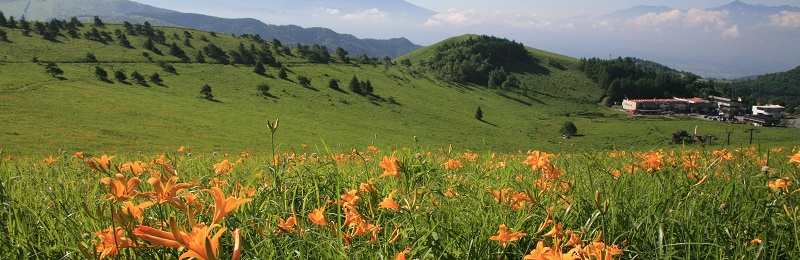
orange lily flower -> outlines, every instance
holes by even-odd
[[[393,190],[395,191],[390,192],[388,196],[381,202],[379,203],[379,207],[382,208],[391,209],[396,211],[399,210],[399,204],[392,198],[393,196],[397,191],[398,190]]]
[[[134,230],[134,234],[138,237],[146,241],[168,247],[177,248],[184,248],[189,249],[178,258],[182,259],[186,258],[209,259],[217,259],[216,257],[219,246],[219,238],[224,234],[227,229],[217,224],[212,224],[210,227],[203,224],[194,225],[191,234],[183,230],[179,230],[173,218],[170,222],[172,232],[168,232],[156,229],[146,226],[139,226]],[[220,228],[213,237],[209,238],[209,234],[211,230],[218,227]]]
[[[397,260],[406,260],[406,254],[410,253],[411,251],[411,249],[409,248],[407,248],[397,254],[394,259]]]
[[[285,220],[279,217],[280,216],[275,216],[279,221],[277,234],[280,234],[285,232],[290,233],[297,233],[297,230],[293,227],[297,224],[296,219],[294,216],[289,217]]]
[[[528,255],[525,255],[523,259],[526,260],[541,260],[552,259],[553,254],[553,250],[549,247],[545,247],[543,241],[538,241],[535,249],[531,251]]]
[[[55,162],[59,160],[57,159],[52,157],[52,155],[50,156],[49,157],[44,159],[44,162],[49,165],[51,165]]]
[[[109,200],[115,197],[118,202],[123,201],[130,199],[139,195],[135,190],[141,182],[139,178],[135,177],[131,178],[127,178],[122,174],[117,173],[115,178],[107,177],[100,180],[103,184],[109,185],[109,194],[106,194],[104,198],[105,200]]]
[[[150,207],[153,203],[148,201],[135,205],[130,201],[123,201],[123,205],[120,209],[119,213],[127,216],[134,219],[137,219],[140,224],[143,220],[144,208]],[[121,221],[117,221],[122,225]]]
[[[154,187],[155,191],[156,200],[159,205],[166,203],[170,203],[174,201],[174,198],[180,191],[191,187],[191,184],[185,183],[176,184],[178,177],[174,176],[167,181],[166,186],[162,183],[161,178],[157,177],[151,177],[146,181]]]
[[[221,163],[215,164],[213,165],[216,174],[226,174],[231,170],[234,165],[235,164],[230,163],[227,159],[225,161],[224,159]]]
[[[137,161],[133,162],[128,162],[124,164],[120,167],[120,169],[125,171],[130,170],[134,175],[138,176],[144,173],[145,168],[149,167],[147,164],[140,161]]]
[[[222,190],[217,187],[211,187],[211,189],[206,189],[202,191],[210,192],[215,202],[215,211],[213,219],[212,224],[218,223],[222,218],[226,216],[231,212],[237,209],[239,206],[252,200],[251,198],[239,199],[232,196],[225,197],[225,195]]]
[[[321,206],[323,207],[315,209],[309,214],[308,213],[308,217],[312,222],[321,226],[326,226],[328,225],[326,217],[324,212],[325,210],[325,206]]]
[[[110,156],[110,157],[106,155],[102,155],[101,158],[93,158],[93,160],[104,168],[109,170],[110,160],[114,158],[116,156]]]
[[[465,168],[464,167],[459,160],[454,159],[450,159],[445,163],[444,164],[445,169],[450,169],[457,170],[463,168]]]
[[[186,148],[184,147],[186,146],[182,146],[178,148],[177,151],[177,152],[182,153],[184,153]]]
[[[796,162],[800,163],[800,151],[797,151],[799,152],[791,156],[786,156],[791,159],[787,162],[790,164]]]
[[[791,181],[787,181],[784,179],[778,179],[774,181],[769,181],[768,184],[769,187],[774,190],[778,190],[782,188],[787,191],[788,191],[788,187],[792,185]]]
[[[95,252],[100,253],[100,259],[102,259],[109,256],[114,257],[118,254],[120,250],[126,248],[133,247],[134,245],[133,241],[128,238],[124,236],[125,231],[121,228],[112,229],[112,227],[107,228],[109,229],[105,229],[95,232],[100,241],[95,247]]]
[[[393,175],[394,176],[399,179],[403,179],[398,169],[398,159],[394,158],[394,154],[393,154],[391,159],[385,155],[382,162],[380,162],[379,166],[385,169],[385,171],[378,177],[381,178],[385,178]]]
[[[345,194],[341,195],[341,199],[343,200],[345,204],[352,205],[354,205],[361,201],[361,198],[355,194],[358,192],[354,189],[353,190],[347,191]]]
[[[623,254],[623,253],[616,245],[610,246],[605,245],[603,242],[594,242],[584,248],[586,254],[594,257],[594,259],[603,260],[613,260],[613,256]]]
[[[234,237],[234,250],[231,259],[234,260],[239,260],[241,257],[241,248],[242,250],[241,241],[241,230],[237,228],[237,229],[232,232],[232,236]]]
[[[544,152],[536,151],[528,152],[529,155],[523,163],[526,164],[531,165],[532,167],[531,171],[534,171],[538,169],[542,169],[551,164],[549,158],[555,156],[554,154],[549,154]]]
[[[78,158],[79,159],[83,159],[84,157],[83,153],[79,151],[80,152],[76,152],[74,156]]]
[[[491,241],[492,240],[500,242],[503,249],[507,248],[506,247],[508,242],[512,242],[517,241],[521,237],[527,236],[527,234],[522,232],[516,231],[518,232],[513,232],[513,229],[507,228],[505,224],[501,224],[498,231],[498,235],[489,237]]]
[[[562,224],[554,222],[553,228],[547,233],[543,235],[546,237],[555,237],[559,238],[564,236]]]
[[[370,179],[367,183],[360,183],[359,188],[362,191],[368,193],[374,193],[376,192],[374,188],[372,186],[374,183],[374,179]]]

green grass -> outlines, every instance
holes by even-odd
[[[279,134],[282,147],[297,147],[303,144],[321,146],[323,142],[338,149],[371,145],[407,145],[416,141],[415,146],[434,148],[452,145],[460,149],[504,151],[508,152],[534,147],[551,151],[587,151],[613,149],[651,149],[663,146],[677,128],[690,130],[699,125],[702,133],[725,138],[725,127],[737,128],[730,144],[736,148],[748,144],[749,139],[741,133],[743,127],[703,121],[650,118],[635,120],[623,113],[595,105],[601,94],[599,88],[575,68],[576,59],[531,49],[548,74],[518,74],[520,79],[529,91],[525,94],[496,92],[479,86],[445,83],[398,65],[393,66],[357,64],[312,64],[293,56],[276,56],[289,72],[288,80],[277,79],[278,68],[268,67],[266,76],[256,75],[248,66],[189,63],[178,63],[178,58],[150,53],[153,63],[142,56],[144,37],[128,36],[135,49],[122,48],[113,41],[107,44],[58,36],[59,42],[45,41],[39,35],[23,36],[21,31],[8,29],[9,41],[0,43],[0,73],[7,76],[0,78],[0,123],[4,126],[0,132],[0,147],[6,155],[48,154],[60,151],[115,152],[160,152],[184,145],[203,152],[237,153],[243,150],[258,150],[266,141],[266,120],[280,118],[288,127]],[[241,42],[250,45],[249,39],[192,30],[191,48],[183,45],[183,28],[157,27],[166,32],[168,44],[175,42],[191,57],[207,43],[200,40],[202,36],[226,50],[232,50]],[[162,85],[98,81],[93,73],[95,65],[105,69],[111,76],[115,70],[122,70],[129,76],[134,70],[146,76],[158,72],[164,81]],[[798,130],[783,128],[763,128],[756,142],[766,147],[798,143]],[[372,82],[378,99],[362,97],[347,90],[347,84],[353,76]],[[580,135],[567,141],[557,132],[564,121],[574,121]],[[44,69],[47,62],[54,62],[66,72],[61,78],[51,77]],[[197,97],[204,83],[210,85],[217,103]],[[171,62],[179,73],[165,73],[156,63],[161,61]],[[305,88],[296,83],[299,75],[312,79],[311,88]],[[261,96],[256,88],[261,83],[271,87],[270,96]],[[327,88],[329,79],[336,79],[344,92]],[[88,53],[93,53],[100,62],[88,63],[82,61]],[[473,117],[479,105],[484,113],[483,123]],[[111,33],[121,25],[109,25],[104,30]],[[156,45],[163,53],[169,52],[167,46]],[[434,46],[420,50],[431,51]],[[32,63],[34,56],[40,63]]]

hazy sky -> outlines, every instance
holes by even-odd
[[[686,10],[694,8],[702,9],[720,6],[731,2],[734,0],[500,0],[496,1],[476,0],[405,0],[411,3],[435,11],[444,11],[452,8],[459,9],[475,9],[505,11],[518,11],[543,13],[558,17],[564,17],[588,14],[592,15],[608,13],[629,8],[638,5],[665,6]],[[750,4],[761,4],[769,6],[790,5],[799,5],[798,0],[762,0],[754,1],[745,1]]]

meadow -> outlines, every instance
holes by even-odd
[[[0,244],[1,259],[172,259],[186,257],[205,259],[655,259],[757,258],[790,259],[800,258],[797,214],[800,209],[795,187],[800,139],[797,128],[759,128],[751,142],[747,126],[699,120],[689,117],[637,117],[597,105],[603,94],[596,84],[574,68],[578,60],[530,48],[540,72],[518,74],[526,91],[498,91],[475,85],[448,83],[399,64],[313,63],[298,57],[296,48],[280,55],[275,43],[266,43],[281,64],[256,75],[252,66],[185,61],[142,49],[145,36],[129,36],[132,48],[59,35],[55,42],[24,35],[20,29],[7,29],[8,41],[0,42]],[[169,38],[156,46],[165,53],[170,43],[178,43],[192,58],[209,42],[231,51],[241,44],[256,44],[251,36],[222,35],[179,28],[158,27]],[[96,67],[111,72],[161,74],[162,83],[97,79]],[[714,141],[695,145],[668,145],[672,131],[698,129],[700,135],[715,135]],[[345,89],[352,77],[372,82],[375,95],[362,96]],[[566,121],[575,122],[579,134],[563,140],[558,129]],[[431,47],[407,56],[416,62],[430,56]],[[65,73],[51,76],[45,69],[48,63],[56,63]],[[213,87],[212,100],[199,97],[203,84]],[[99,29],[109,33],[124,26],[111,24]],[[309,86],[299,84],[300,75],[312,80]],[[474,117],[477,106],[483,110],[482,121]],[[280,67],[288,72],[287,78],[277,77]],[[339,90],[327,86],[331,80],[339,83]],[[174,67],[174,72],[164,71],[164,63]],[[257,87],[268,85],[267,94]],[[98,61],[86,61],[90,53]]]
[[[339,150],[302,144],[292,150],[273,150],[269,141],[262,152],[221,153],[201,154],[184,147],[161,154],[96,154],[66,152],[45,157],[7,157],[0,161],[0,239],[3,259],[81,258],[166,259],[189,257],[200,259],[347,259],[711,259],[791,259],[800,257],[799,223],[800,203],[793,180],[797,178],[800,152],[797,148],[688,149],[554,154],[537,150],[508,153],[474,152],[450,146],[428,149],[413,145],[406,147],[368,147]],[[268,126],[270,137],[279,136],[284,126],[273,120]]]

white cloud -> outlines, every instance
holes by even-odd
[[[688,27],[694,27],[712,25],[716,26],[716,28],[720,30],[725,28],[727,25],[725,21],[728,17],[730,13],[726,10],[720,11],[708,11],[697,9],[692,9],[687,11],[685,20],[684,21],[684,25]]]
[[[612,21],[606,19],[593,24],[592,25],[591,27],[597,29],[605,29],[610,31],[615,29],[614,26],[613,22],[610,22]]]
[[[441,12],[429,18],[425,25],[436,26],[445,25],[443,24],[466,26],[472,25],[487,24],[502,25],[520,28],[545,28],[553,26],[553,18],[547,15],[531,14],[519,12],[487,11],[472,9],[461,10],[459,9],[448,9],[447,11]]]
[[[724,38],[737,38],[741,35],[739,30],[738,25],[733,25],[733,26],[729,28],[722,31],[721,36]]]
[[[389,16],[389,12],[382,11],[376,8],[371,8],[373,9],[362,10],[358,12],[346,14],[342,17],[345,19],[350,20],[364,20],[381,21],[385,20]]]
[[[656,27],[661,25],[674,23],[680,20],[683,15],[682,11],[676,9],[668,12],[659,13],[659,14],[654,13],[650,13],[640,16],[634,18],[626,22],[627,25],[631,25],[639,27]]]
[[[570,22],[570,23],[563,24],[559,26],[559,28],[566,29],[572,29],[576,26],[574,24]]]
[[[777,14],[771,16],[771,25],[781,27],[796,28],[800,27],[800,13],[787,11],[784,10]]]
[[[331,15],[339,15],[341,13],[339,9],[327,8],[325,8],[325,12]]]

